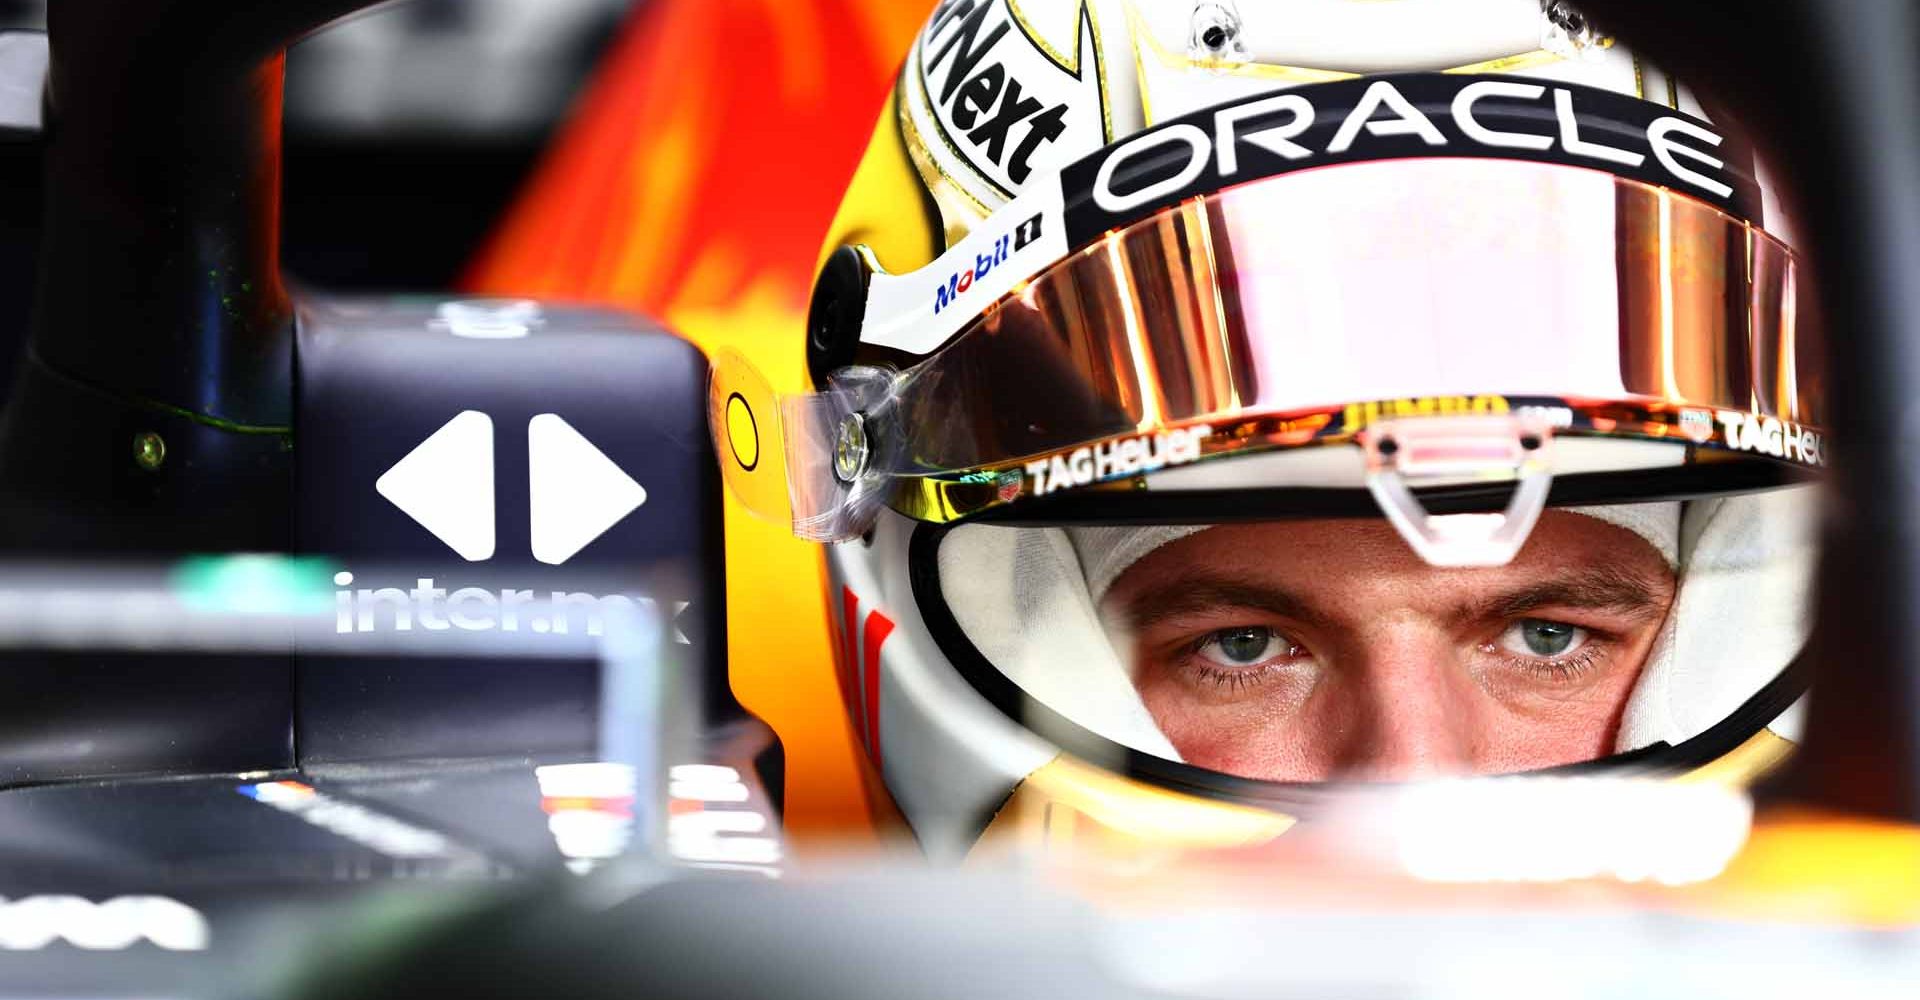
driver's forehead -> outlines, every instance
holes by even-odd
[[[1658,550],[1632,531],[1578,513],[1545,511],[1519,555],[1506,566],[1463,569],[1432,567],[1414,553],[1392,527],[1379,519],[1301,520],[1221,525],[1165,545],[1138,561],[1116,580],[1107,600],[1123,603],[1144,592],[1189,580],[1273,587],[1332,611],[1389,601],[1400,607],[1458,605],[1462,600],[1592,573],[1640,580],[1656,595],[1671,589],[1672,573]]]

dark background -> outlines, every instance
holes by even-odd
[[[286,89],[282,241],[284,270],[302,288],[345,294],[449,289],[524,181],[631,6],[644,0],[404,0],[349,19],[303,41],[289,51]],[[34,143],[0,141],[0,394],[11,384],[14,361],[31,315],[41,204],[41,167]],[[0,0],[0,30],[42,30],[46,0]]]
[[[290,275],[307,286],[336,291],[419,291],[448,288],[521,184],[630,6],[629,0],[411,0],[359,16],[302,42],[289,52],[284,160],[283,262]],[[0,150],[0,329],[12,342],[29,309],[39,213],[39,165],[32,147],[15,144]],[[0,0],[0,30],[42,28],[46,0]]]

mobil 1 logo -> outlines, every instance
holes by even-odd
[[[1040,38],[1035,27],[1017,18],[1006,0],[942,0],[916,47],[911,77],[917,85],[916,107],[944,142],[927,137],[930,153],[951,153],[1005,198],[1037,172],[1099,147],[1105,141],[1097,51],[1090,22],[1082,11],[1074,29],[1051,41]]]
[[[972,266],[952,272],[944,283],[936,288],[933,312],[937,315],[958,302],[973,287],[974,283],[988,275],[995,267],[1003,267],[1017,254],[1041,238],[1045,219],[1044,213],[1032,216],[1015,227],[1010,235],[1004,235],[995,239],[988,252],[974,254]]]
[[[1376,160],[1437,157],[1516,159],[1598,169],[1693,196],[1742,219],[1763,224],[1751,150],[1723,129],[1661,105],[1611,91],[1561,82],[1499,76],[1411,73],[1304,86],[1211,108],[1149,128],[1065,168],[1062,179],[1069,243],[1075,245],[1169,205],[1239,183],[1320,166]]]

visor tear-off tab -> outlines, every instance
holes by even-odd
[[[1402,419],[1378,422],[1360,436],[1367,455],[1367,486],[1381,510],[1417,554],[1431,565],[1451,567],[1505,565],[1519,552],[1544,508],[1552,482],[1551,460],[1552,426],[1538,414],[1521,413]],[[1431,515],[1413,491],[1416,486],[1486,479],[1513,479],[1516,486],[1506,509],[1499,513]]]

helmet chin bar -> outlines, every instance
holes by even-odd
[[[1510,562],[1524,544],[1546,503],[1552,482],[1552,427],[1541,415],[1524,413],[1409,418],[1377,422],[1360,436],[1367,457],[1367,487],[1384,514],[1414,550],[1430,565],[1447,567],[1498,566]],[[1415,488],[1510,478],[1516,485],[1503,513],[1431,514],[1415,494]]]

